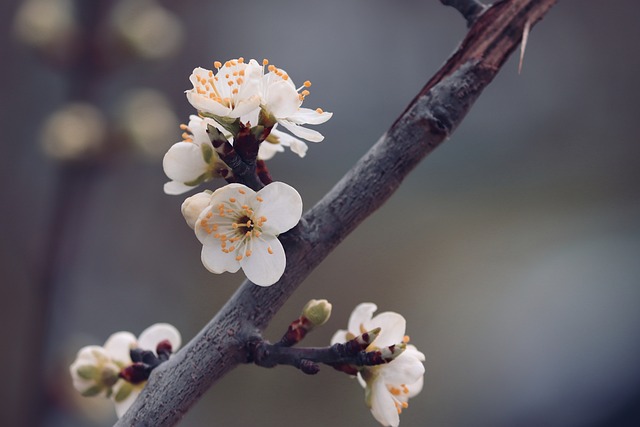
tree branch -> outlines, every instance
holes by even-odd
[[[254,336],[264,329],[289,297],[310,273],[350,232],[389,198],[412,169],[454,131],[485,87],[490,83],[506,60],[519,43],[526,23],[535,25],[557,0],[504,0],[494,4],[478,17],[458,49],[413,100],[407,108],[380,139],[335,186],[326,196],[304,215],[298,226],[280,237],[287,254],[287,268],[279,282],[270,287],[263,288],[246,281],[208,324],[179,352],[153,372],[146,387],[126,414],[117,422],[116,426],[148,426],[161,427],[175,425],[204,392],[219,379],[239,364],[248,362],[244,337]]]

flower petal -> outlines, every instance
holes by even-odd
[[[280,145],[289,146],[292,152],[298,154],[301,158],[305,156],[308,149],[308,145],[299,139],[292,136],[284,132],[273,129],[271,132],[271,134],[278,138]],[[261,146],[265,144],[261,144]]]
[[[115,361],[127,364],[131,363],[130,355],[129,351],[137,346],[137,339],[131,332],[118,332],[111,335],[104,344],[104,348],[110,357]]]
[[[399,415],[393,398],[391,394],[387,389],[383,381],[375,380],[370,385],[371,389],[370,394],[370,406],[372,414],[376,420],[384,426],[388,426],[397,427],[399,424]]]
[[[288,120],[296,124],[313,124],[313,125],[325,123],[327,121],[332,117],[333,113],[327,112],[320,112],[317,110],[306,108],[300,108],[296,113],[292,115],[287,117]]]
[[[322,134],[317,131],[303,127],[292,122],[285,120],[279,120],[278,123],[285,127],[288,130],[296,136],[312,142],[320,142],[325,138]]]
[[[233,273],[237,272],[240,268],[240,263],[235,258],[236,254],[232,252],[226,253],[221,250],[220,242],[216,239],[211,238],[204,241],[201,253],[201,260],[206,269],[213,273],[219,274],[227,271]],[[198,230],[197,224],[195,229]]]
[[[233,118],[238,118],[244,115],[247,115],[257,109],[260,105],[260,99],[259,95],[255,95],[250,97],[239,102],[235,107],[228,115]]]
[[[279,119],[289,117],[297,112],[301,103],[299,95],[289,81],[281,80],[269,85],[264,96],[263,103],[266,109],[275,117]]]
[[[284,152],[283,144],[276,144],[265,141],[260,144],[258,154],[258,158],[262,160],[268,160],[272,158],[277,152]]]
[[[256,239],[252,242],[252,246],[251,256],[244,256],[240,261],[243,270],[248,279],[258,286],[269,286],[277,282],[283,274],[286,264],[285,252],[281,244],[277,238],[264,233],[261,238]]]
[[[379,374],[383,379],[386,384],[397,386],[403,384],[415,384],[424,374],[425,370],[421,361],[411,355],[407,355],[405,352],[389,363],[384,365],[381,365],[379,369]]]
[[[262,228],[263,232],[270,234],[277,235],[286,231],[294,227],[300,220],[303,206],[301,197],[295,189],[287,184],[280,182],[272,182],[260,190],[256,195],[253,201],[249,203],[254,209],[257,218],[263,216],[267,219]]]
[[[193,181],[206,172],[208,166],[203,157],[202,150],[199,145],[189,142],[178,142],[173,145],[164,156],[163,161],[163,168],[165,173],[170,179],[183,183]]]
[[[163,189],[165,194],[172,195],[179,195],[189,191],[197,187],[195,186],[188,186],[180,182],[174,181],[170,181],[165,183]]]
[[[406,395],[406,399],[408,399],[414,397],[421,392],[421,391],[423,387],[424,378],[422,375],[415,383],[411,384],[406,384],[407,388],[409,389],[409,393]]]
[[[166,323],[157,323],[145,329],[139,336],[138,343],[139,348],[145,350],[156,351],[157,344],[164,340],[168,340],[172,346],[172,351],[175,352],[181,346],[181,337],[180,333],[173,325]]]
[[[370,303],[361,303],[355,308],[350,316],[348,324],[348,331],[356,336],[360,335],[365,332],[368,330],[363,330],[365,324],[368,324],[377,308],[376,304]]]
[[[240,206],[249,204],[253,197],[255,197],[256,192],[250,188],[242,184],[232,183],[220,188],[213,192],[210,204],[215,207],[221,203],[227,203],[231,197],[232,198],[236,199],[235,205]],[[217,210],[212,210],[215,215]]]
[[[208,97],[199,94],[193,89],[185,92],[187,97],[188,102],[197,110],[212,114],[218,116],[223,117],[229,114],[231,109],[212,99]]]

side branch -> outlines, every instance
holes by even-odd
[[[459,11],[467,21],[467,26],[471,27],[479,15],[486,10],[487,6],[476,0],[441,0],[441,4],[447,5],[453,7]]]
[[[287,254],[287,269],[278,283],[266,288],[256,286],[247,280],[208,324],[177,354],[153,372],[146,387],[126,414],[117,422],[116,426],[148,426],[161,427],[175,425],[188,410],[211,385],[239,364],[247,362],[246,344],[243,338],[258,335],[295,290],[318,264],[354,229],[389,198],[413,168],[434,149],[451,135],[485,87],[490,83],[506,60],[519,44],[527,21],[533,27],[557,0],[502,0],[491,6],[477,18],[459,48],[413,100],[391,127],[323,199],[304,215],[299,225],[280,237]]]

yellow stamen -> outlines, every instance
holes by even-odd
[[[316,111],[317,113],[322,114],[323,112],[324,111],[320,108],[317,108]]]
[[[308,80],[304,82],[303,85],[308,88],[309,87],[311,86],[311,82]]]
[[[221,68],[222,65],[220,61],[215,61],[214,63],[214,67],[217,69]]]

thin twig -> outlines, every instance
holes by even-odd
[[[471,27],[479,15],[489,7],[476,0],[441,0],[442,4],[453,7],[459,11],[467,21],[467,26]]]

